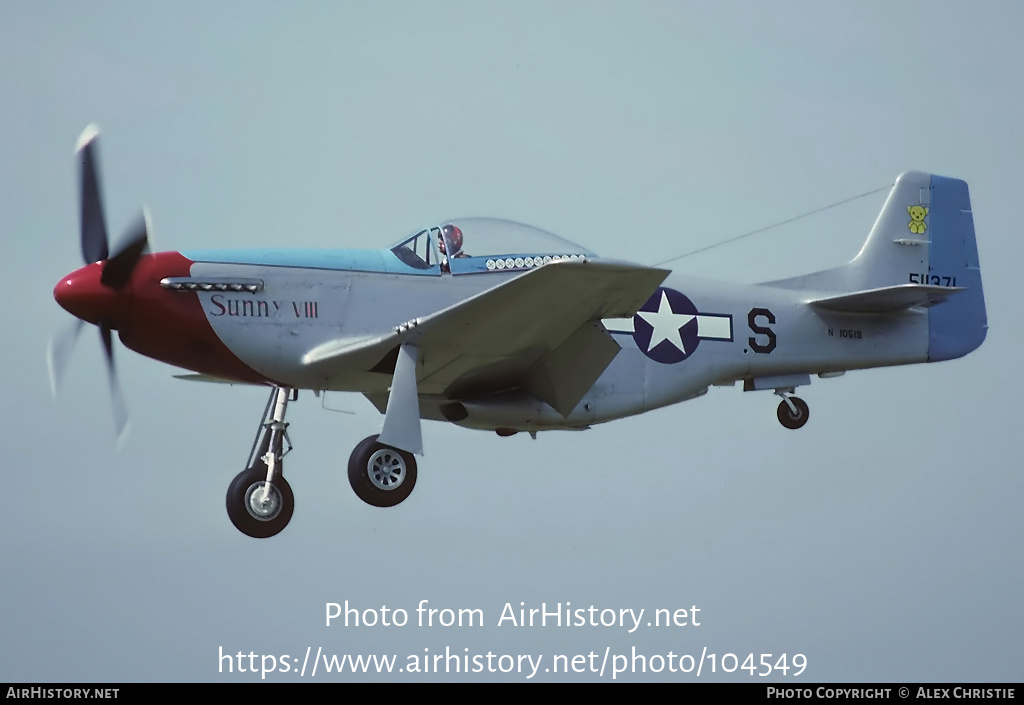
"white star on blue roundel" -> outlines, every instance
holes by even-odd
[[[639,349],[652,359],[660,363],[671,364],[683,361],[695,352],[701,339],[698,332],[698,309],[685,295],[675,290],[662,287],[657,290],[635,315],[633,321],[634,326],[633,337]]]

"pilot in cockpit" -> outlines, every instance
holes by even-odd
[[[450,257],[463,258],[469,256],[462,249],[464,240],[462,230],[453,224],[448,224],[442,227],[442,234],[438,244],[441,255],[441,270],[444,272],[450,272],[450,268],[448,262],[448,250],[446,243],[450,244],[451,253]]]

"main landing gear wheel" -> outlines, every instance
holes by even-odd
[[[789,396],[778,405],[777,414],[779,422],[785,427],[789,429],[798,429],[805,425],[809,417],[809,406],[801,399],[794,396]],[[790,408],[790,401],[793,405],[793,409]]]
[[[265,492],[267,469],[264,464],[258,464],[237,475],[229,486],[226,498],[227,512],[232,523],[239,531],[253,538],[268,538],[281,532],[288,525],[294,510],[294,497],[289,484],[281,474],[277,473],[271,483],[269,492]]]
[[[294,495],[283,475],[283,457],[292,449],[287,432],[288,424],[284,421],[289,397],[297,397],[297,391],[282,387],[275,387],[271,392],[247,462],[247,468],[234,478],[228,489],[226,499],[227,512],[232,523],[239,531],[253,538],[268,538],[281,532],[288,525],[294,510]]]
[[[410,495],[415,485],[417,477],[416,462],[412,454],[377,442],[378,435],[374,435],[365,439],[355,447],[349,459],[348,472],[350,485],[358,497],[368,504],[378,507],[389,507],[397,505]]]

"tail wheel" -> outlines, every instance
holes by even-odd
[[[803,400],[792,395],[788,400],[784,400],[778,405],[777,416],[780,423],[785,427],[789,429],[798,429],[805,425],[809,417],[809,407]],[[794,408],[791,410],[789,402],[792,402]]]
[[[348,472],[350,485],[358,497],[368,504],[378,507],[390,507],[399,504],[409,496],[414,488],[417,477],[416,461],[412,454],[377,442],[378,436],[374,435],[365,439],[355,447],[349,459]]]

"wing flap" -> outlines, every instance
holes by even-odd
[[[543,357],[529,369],[525,377],[524,389],[535,397],[547,403],[564,417],[568,416],[618,353],[622,349],[600,322],[586,322],[561,345]]]

